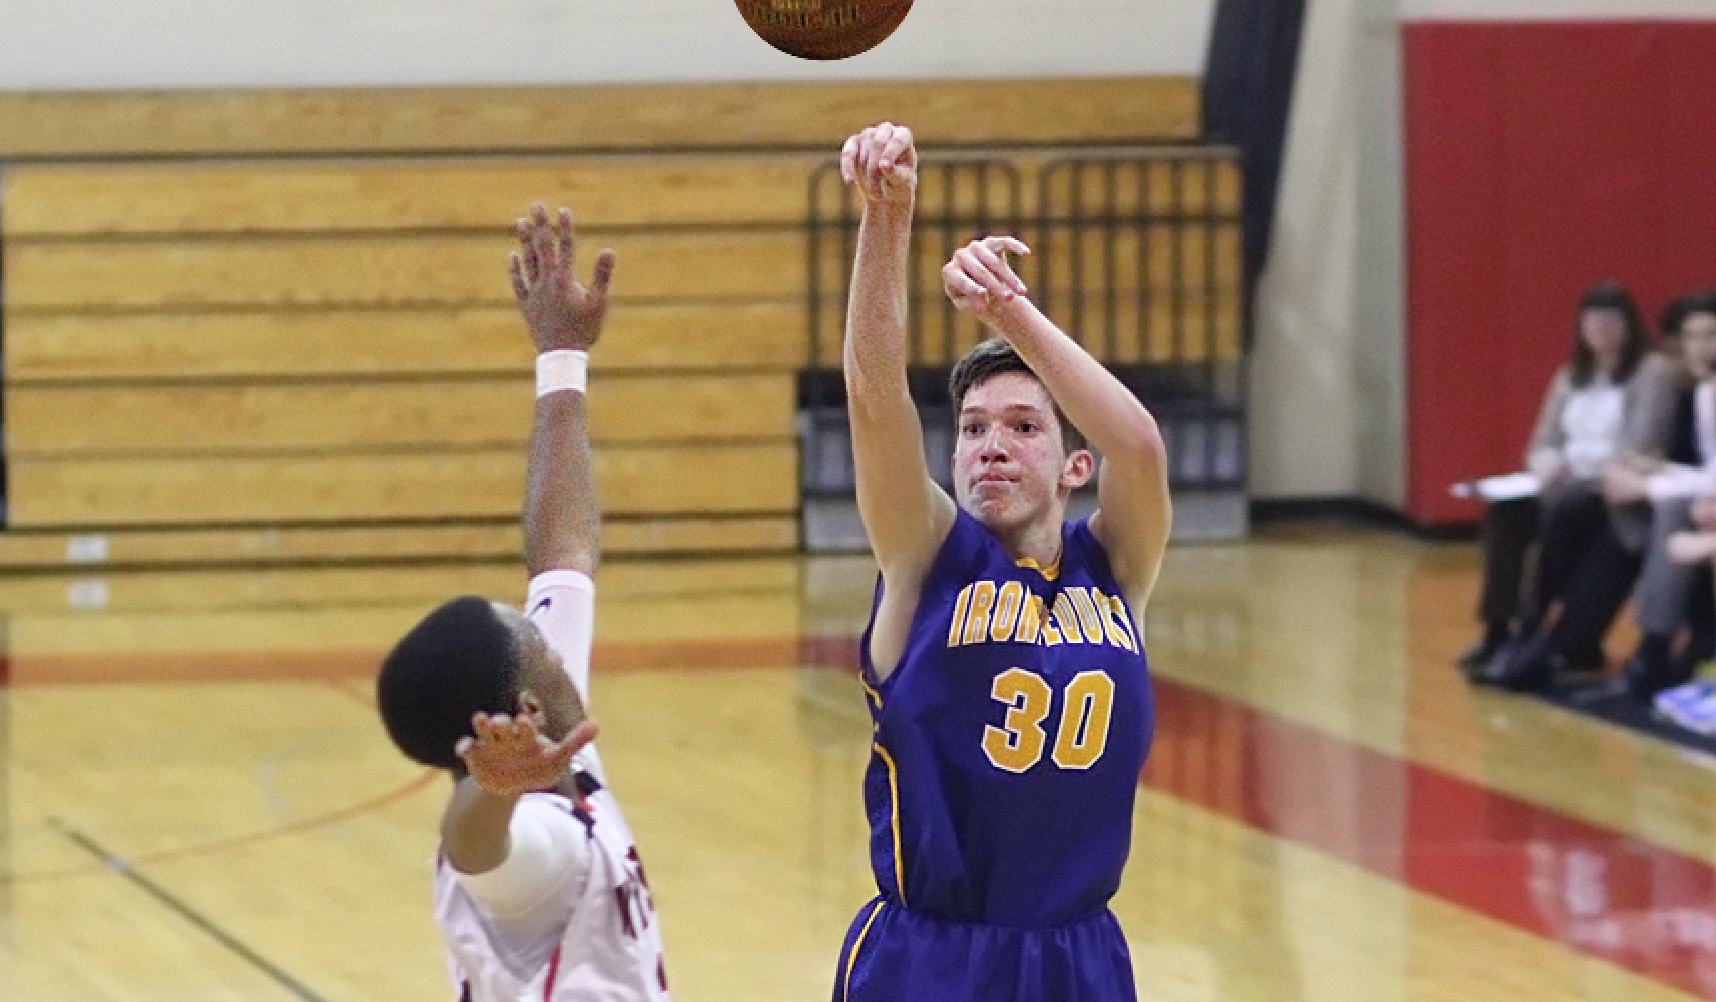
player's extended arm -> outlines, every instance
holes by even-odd
[[[848,139],[841,152],[842,177],[860,189],[865,199],[847,310],[844,367],[853,448],[858,509],[889,592],[913,594],[956,518],[953,502],[929,475],[918,414],[907,385],[907,274],[917,163],[910,130],[884,123]]]
[[[975,241],[956,253],[943,272],[947,291],[961,309],[973,312],[989,327],[1006,338],[1041,381],[1072,423],[1081,430],[1103,456],[1099,477],[1099,510],[1092,518],[1091,529],[1107,550],[1110,562],[1136,616],[1140,616],[1155,582],[1170,531],[1172,517],[1164,443],[1155,419],[1130,390],[1092,356],[1041,313],[1023,293],[1026,289],[1002,254],[1029,254],[1029,248],[1013,238],[992,237]]]
[[[557,744],[540,735],[538,721],[530,716],[489,715],[478,713],[473,719],[474,738],[463,738],[456,749],[468,773],[458,781],[441,823],[442,850],[455,871],[475,875],[492,871],[508,859],[510,823],[515,806],[524,793],[554,787],[577,752],[596,737],[596,725],[586,719]]]
[[[599,558],[600,514],[596,496],[588,435],[586,399],[583,391],[562,389],[537,396],[523,512],[524,546],[527,571],[533,577],[548,570],[567,569],[593,574]],[[513,290],[540,353],[564,351],[588,352],[600,337],[607,306],[607,292],[614,266],[614,252],[605,249],[597,258],[591,286],[582,286],[572,277],[575,245],[570,212],[562,207],[554,221],[540,202],[516,226],[521,249],[510,261]]]

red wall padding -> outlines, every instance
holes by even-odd
[[[1671,297],[1716,281],[1716,23],[1646,22],[1555,23],[1419,22],[1404,27],[1407,289],[1407,512],[1421,522],[1444,523],[1476,519],[1477,505],[1448,496],[1455,481],[1517,469],[1548,378],[1570,354],[1577,298],[1594,281],[1616,278],[1633,290],[1650,322]]]

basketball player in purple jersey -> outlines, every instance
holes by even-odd
[[[995,335],[955,366],[951,389],[958,427],[951,499],[930,477],[907,377],[906,292],[917,161],[910,130],[883,123],[846,141],[841,173],[865,198],[849,301],[844,359],[859,508],[881,574],[861,650],[863,679],[876,731],[865,791],[878,896],[854,918],[841,953],[834,989],[835,1002],[1126,1002],[1136,997],[1127,944],[1108,906],[1129,850],[1133,803],[1154,725],[1141,622],[1171,527],[1164,446],[1156,422],[1130,391],[1036,308],[1004,255],[1029,253],[1017,239],[989,236],[960,249],[942,272],[948,296]],[[1099,510],[1087,520],[1064,522],[1069,494],[1097,475]],[[1098,470],[1081,430],[1103,457]]]

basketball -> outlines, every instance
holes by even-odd
[[[869,50],[890,36],[910,11],[912,0],[734,0],[746,22],[758,36],[779,50],[804,59],[825,60],[843,59]]]

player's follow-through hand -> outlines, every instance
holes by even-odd
[[[992,320],[1005,305],[1029,291],[1005,256],[1009,253],[1023,257],[1031,253],[1030,248],[1021,241],[1009,236],[991,236],[974,241],[957,251],[943,269],[944,288],[950,299],[959,310],[969,312],[984,321]]]
[[[917,156],[910,128],[883,122],[849,138],[842,147],[840,164],[843,181],[858,186],[868,203],[911,205],[917,183]]]
[[[615,264],[615,253],[606,248],[597,256],[591,286],[580,285],[574,278],[574,256],[575,244],[570,210],[562,207],[551,222],[547,208],[540,202],[531,206],[530,217],[517,220],[516,232],[521,248],[510,256],[509,266],[514,293],[540,352],[564,349],[587,350],[599,339],[606,310],[608,289]]]
[[[597,727],[593,721],[583,720],[558,743],[541,734],[534,716],[477,713],[472,720],[475,737],[461,738],[454,750],[464,763],[471,778],[486,791],[497,796],[515,796],[528,792],[554,788],[569,767],[573,756],[596,737]]]

